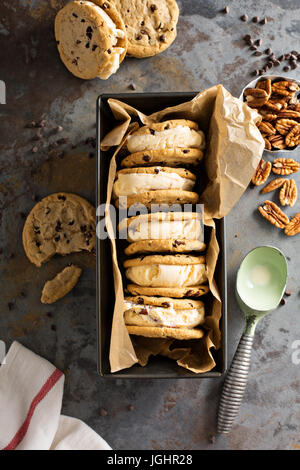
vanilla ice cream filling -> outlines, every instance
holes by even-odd
[[[175,128],[167,129],[159,132],[154,130],[154,133],[146,134],[132,135],[128,136],[127,142],[127,146],[130,153],[133,153],[146,150],[154,150],[179,147],[182,148],[186,147],[204,149],[205,145],[205,137],[202,131],[197,131],[186,126],[179,125]]]
[[[112,40],[112,45],[115,46],[117,43],[119,38],[122,39],[126,36],[123,30],[118,29],[116,25],[107,13],[100,7],[92,3],[93,2],[86,1],[85,4],[90,6],[100,16],[105,23],[108,28],[110,36]],[[107,65],[103,71],[97,76],[102,79],[106,79],[110,77],[114,73],[118,70],[120,63],[120,57],[124,51],[124,48],[121,47],[113,47],[111,51],[111,61]]]
[[[158,166],[157,173],[119,173],[118,178],[115,182],[113,189],[115,197],[123,196],[127,196],[140,193],[145,190],[163,190],[172,189],[185,190],[189,191],[193,189],[195,181],[191,179],[182,177],[176,173],[171,173],[163,171],[162,172]]]
[[[155,221],[148,220],[142,223],[131,223],[128,229],[127,238],[128,242],[134,242],[142,240],[155,239],[175,239],[180,240],[184,239],[189,240],[200,240],[202,233],[200,219],[193,219],[172,221],[164,220],[160,221],[154,220]]]
[[[194,328],[203,322],[204,316],[204,311],[203,307],[199,308],[185,309],[178,310],[173,307],[172,303],[170,303],[170,307],[165,307],[149,305],[142,305],[132,302],[125,301],[124,306],[125,311],[124,316],[125,322],[127,325],[160,327],[159,326],[182,328]]]
[[[141,286],[150,287],[181,287],[199,285],[207,280],[205,264],[181,265],[152,264],[154,265],[147,265],[133,266],[126,269],[126,277],[134,283]]]

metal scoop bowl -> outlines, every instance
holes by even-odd
[[[246,387],[250,365],[251,353],[256,325],[260,319],[277,308],[285,292],[287,276],[287,265],[286,258],[280,250],[271,246],[260,246],[249,252],[243,260],[237,273],[236,286],[236,295],[239,305],[245,316],[245,327],[241,338],[224,383],[218,410],[218,433],[228,433],[238,413]]]

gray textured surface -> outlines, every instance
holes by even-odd
[[[2,0],[0,12],[0,78],[7,84],[7,105],[0,105],[1,133],[0,177],[1,270],[0,279],[0,336],[8,345],[15,339],[50,360],[66,373],[63,413],[84,419],[116,449],[300,449],[300,419],[300,366],[292,363],[292,342],[300,338],[299,319],[299,237],[288,238],[257,215],[256,208],[264,199],[256,189],[247,191],[227,219],[228,261],[228,351],[231,358],[238,342],[243,322],[234,297],[234,281],[238,264],[247,251],[260,244],[272,244],[281,248],[290,259],[288,287],[294,292],[284,306],[261,322],[257,329],[248,388],[240,413],[231,434],[210,444],[209,436],[215,432],[216,416],[221,380],[135,381],[101,379],[96,372],[95,282],[93,258],[77,255],[72,258],[87,268],[73,293],[52,307],[42,306],[38,299],[43,282],[68,262],[63,259],[55,259],[39,270],[26,260],[21,243],[21,232],[24,221],[19,213],[31,210],[34,195],[43,196],[55,190],[67,190],[77,192],[94,202],[95,159],[77,151],[86,151],[87,147],[79,147],[69,153],[70,145],[95,134],[95,99],[102,92],[126,92],[131,82],[135,83],[138,91],[176,91],[199,90],[220,82],[236,96],[251,77],[249,73],[263,62],[261,58],[252,56],[241,39],[247,33],[263,39],[262,49],[271,46],[276,54],[300,48],[300,0],[280,1],[229,1],[230,15],[219,13],[226,3],[219,1],[180,0],[181,13],[176,41],[164,54],[145,60],[127,59],[117,74],[105,82],[98,80],[84,82],[71,76],[60,62],[53,37],[52,29],[55,12],[65,2],[58,0]],[[59,137],[68,137],[67,156],[62,159],[54,155],[47,161],[47,145],[36,153],[31,153],[33,131],[23,128],[29,120],[47,119],[47,137],[54,123],[63,125],[64,131]],[[239,18],[244,13],[271,18],[265,26],[242,22]],[[107,408],[108,416],[100,416],[99,407]],[[299,208],[299,201],[295,207],[286,211],[293,215]],[[134,405],[134,411],[126,410],[129,403]],[[13,308],[9,311],[8,302],[13,302]],[[297,69],[289,75],[297,77]],[[51,134],[49,141],[58,139]],[[55,323],[56,331],[50,329]]]

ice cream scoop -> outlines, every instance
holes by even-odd
[[[246,387],[250,365],[251,353],[256,325],[260,319],[277,308],[285,291],[287,275],[287,264],[284,254],[278,249],[271,246],[261,246],[254,249],[248,253],[242,262],[237,274],[236,285],[236,297],[240,307],[245,316],[245,327],[236,352],[224,383],[219,406],[218,417],[218,433],[228,433],[238,413]]]

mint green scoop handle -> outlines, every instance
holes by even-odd
[[[235,418],[237,415],[243,398],[247,383],[249,370],[250,368],[251,354],[254,336],[244,333],[241,338],[229,370],[224,383],[219,406],[218,415],[218,422],[217,429],[218,433],[229,433]]]

